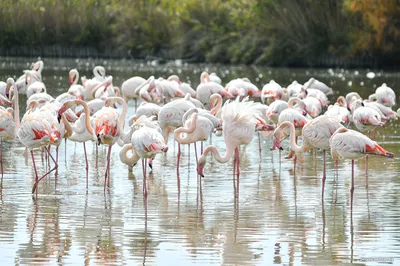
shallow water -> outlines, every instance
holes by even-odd
[[[53,174],[40,183],[38,199],[32,198],[33,172],[30,158],[25,160],[25,149],[18,143],[4,143],[4,174],[0,191],[0,264],[79,265],[137,265],[141,264],[176,265],[222,265],[341,265],[347,263],[366,265],[400,264],[400,177],[399,160],[376,157],[370,157],[368,175],[366,180],[364,159],[355,162],[356,185],[352,213],[350,206],[350,191],[351,161],[341,161],[337,172],[333,170],[333,160],[327,155],[327,177],[324,200],[322,200],[322,155],[320,151],[307,153],[300,157],[295,172],[292,161],[283,157],[288,152],[283,150],[281,160],[278,151],[270,151],[271,143],[269,139],[262,139],[262,153],[258,152],[258,142],[256,136],[252,143],[242,150],[239,198],[234,197],[232,161],[223,165],[209,160],[200,186],[197,181],[193,148],[184,147],[179,179],[175,168],[177,145],[170,140],[168,153],[157,157],[148,178],[148,199],[144,199],[142,192],[143,177],[140,162],[130,174],[118,157],[119,147],[114,146],[111,161],[111,187],[103,192],[106,149],[100,145],[97,158],[94,144],[88,143],[90,166],[88,177],[90,186],[86,189],[86,176],[82,145],[69,142],[60,146],[58,175]],[[78,66],[82,73],[91,77],[90,70],[97,63],[105,64],[109,74],[114,76],[116,85],[120,85],[124,79],[134,75],[147,75],[165,76],[177,72],[195,85],[202,70],[217,71],[226,82],[235,77],[247,76],[261,86],[271,78],[286,85],[294,79],[304,83],[311,75],[330,84],[342,94],[355,90],[365,97],[384,81],[395,90],[400,80],[400,74],[378,71],[375,79],[366,78],[367,70],[340,70],[273,69],[263,68],[171,64],[167,67],[137,62],[100,60],[45,60],[43,74],[49,93],[54,96],[68,89],[68,69]],[[400,141],[397,133],[399,122],[395,122],[380,131],[377,141],[392,153],[400,154]],[[1,81],[10,76],[19,76],[32,60],[5,58],[0,70]],[[39,171],[43,172],[47,165],[43,154],[35,152]],[[224,138],[213,136],[211,141],[224,152]],[[133,103],[129,102],[129,114],[133,114]]]

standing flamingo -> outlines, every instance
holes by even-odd
[[[18,131],[20,124],[19,112],[18,91],[16,87],[15,88],[15,83],[13,78],[8,78],[6,82],[8,88],[12,87],[11,88],[11,93],[15,95],[12,98],[12,102],[13,108],[7,108],[7,109],[0,105],[0,160],[1,176],[3,179],[3,163],[2,154],[3,144],[3,140],[14,140]]]
[[[82,100],[77,99],[75,100],[66,101],[62,106],[59,111],[59,116],[63,115],[65,111],[77,104],[82,105],[85,111],[71,127],[72,132],[69,138],[72,141],[79,142],[83,143],[84,152],[86,167],[86,173],[87,175],[89,168],[86,149],[86,141],[94,141],[97,139],[92,125],[90,119],[90,111],[88,105]],[[86,184],[88,187],[88,176],[86,175]]]
[[[110,168],[111,150],[112,146],[116,143],[120,136],[124,134],[123,129],[124,129],[125,119],[127,111],[127,104],[123,98],[119,97],[111,97],[106,100],[105,106],[93,115],[93,122],[95,130],[95,134],[97,137],[97,143],[100,144],[108,145],[107,162],[105,174],[105,178],[104,189],[106,189],[107,177],[109,181]],[[116,102],[122,105],[122,111],[120,115],[116,109],[111,107]]]
[[[394,154],[387,151],[362,133],[342,127],[342,128],[337,129],[330,139],[329,143],[331,150],[331,154],[334,160],[337,160],[341,157],[345,159],[350,159],[352,162],[352,171],[351,190],[351,195],[353,195],[354,189],[354,160],[364,157],[370,154],[384,156],[389,158],[393,158]]]
[[[225,156],[221,156],[216,146],[208,146],[204,151],[199,160],[197,171],[200,176],[204,177],[203,171],[208,153],[212,153],[217,162],[224,163],[228,162],[235,152],[234,165],[234,171],[237,171],[237,182],[236,186],[237,192],[236,196],[238,195],[239,187],[239,177],[240,173],[239,164],[239,146],[243,144],[249,144],[253,138],[256,128],[260,122],[260,118],[256,117],[252,111],[251,107],[254,102],[246,101],[246,97],[241,103],[238,98],[234,101],[228,102],[223,106],[221,116],[223,123],[222,127],[224,134],[224,139],[226,146]]]
[[[384,105],[388,107],[391,107],[395,105],[396,103],[396,96],[394,91],[389,87],[388,87],[386,83],[383,83],[381,86],[376,89],[375,93],[369,96],[369,100],[371,101],[375,100],[379,103]]]
[[[295,125],[288,121],[281,123],[277,128],[274,133],[274,146],[281,148],[280,143],[280,131],[284,127],[288,126],[290,130],[290,144],[291,148],[296,154],[305,152],[312,148],[317,148],[323,150],[323,185],[322,190],[324,193],[324,188],[326,177],[326,150],[330,148],[329,141],[334,132],[338,129],[343,127],[338,120],[338,119],[325,116],[320,116],[306,123],[302,129],[302,145],[298,146],[296,142],[295,129]]]
[[[95,66],[93,70],[94,77],[91,79],[86,79],[86,77],[84,75],[81,79],[82,83],[82,85],[85,89],[86,93],[85,94],[87,98],[85,99],[90,100],[94,99],[93,98],[92,90],[99,84],[104,81],[106,77],[106,73],[104,67],[100,66]]]
[[[145,197],[147,196],[146,173],[147,158],[153,159],[157,153],[165,152],[168,149],[163,137],[160,132],[160,128],[154,128],[153,126],[149,127],[147,122],[141,123],[143,119],[139,119],[134,123],[133,127],[137,128],[137,130],[133,132],[131,140],[132,147],[137,154],[142,160],[143,180],[143,193]],[[145,119],[151,119],[150,117]]]
[[[182,119],[185,121],[184,126],[175,129],[174,133],[174,137],[176,141],[180,144],[189,144],[193,143],[195,148],[196,164],[198,163],[196,141],[206,141],[215,128],[213,123],[207,118],[203,116],[199,116],[199,112],[196,108],[192,108],[187,111],[184,115]],[[177,173],[179,176],[179,169],[180,153],[178,153],[177,158]],[[186,136],[184,137],[181,136],[181,133],[186,133]]]
[[[78,84],[79,77],[79,73],[77,69],[71,69],[69,73],[69,81],[71,85],[69,89],[68,88],[68,93],[74,95],[79,99],[84,100],[86,99],[86,93],[85,89],[82,85]]]
[[[207,72],[203,72],[200,77],[200,82],[201,82],[197,87],[196,92],[197,90],[197,98],[203,103],[205,107],[208,107],[209,103],[210,96],[215,93],[217,93],[224,97],[229,98],[233,98],[233,96],[228,92],[224,89],[224,87],[217,83],[211,81],[209,76]]]
[[[143,83],[147,80],[142,77],[138,76],[134,76],[134,77],[128,79],[123,82],[121,86],[121,89],[124,100],[128,103],[129,99],[133,99],[135,103],[135,111],[137,108],[137,103],[139,94],[134,92],[136,91],[136,89]]]

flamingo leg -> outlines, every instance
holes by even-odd
[[[83,143],[84,151],[85,160],[86,164],[86,188],[88,188],[88,171],[89,167],[88,162],[86,149],[86,145],[84,141]]]
[[[236,198],[236,180],[235,182],[236,174],[236,163],[237,159],[236,157],[236,153],[234,154],[233,163],[233,182],[234,194]]]
[[[350,191],[352,195],[354,191],[354,160],[352,160],[352,176],[351,183],[351,187]]]
[[[262,148],[261,145],[261,140],[260,133],[258,130],[257,134],[258,132],[258,143],[259,147],[260,159],[261,157]]]
[[[137,98],[134,98],[135,106],[135,112],[137,109],[137,102],[138,102]]]
[[[202,156],[203,153],[203,141],[201,141],[201,151],[200,152]]]
[[[240,168],[240,162],[239,151],[239,147],[236,147],[235,149],[236,165],[237,169],[236,170],[237,179],[236,180],[236,192],[238,198],[239,192],[239,184]]]
[[[110,145],[108,149],[107,159],[107,163],[105,172],[104,183],[104,192],[106,189],[106,187],[108,183],[107,182],[107,177],[109,180],[109,170],[108,170],[110,166],[110,158],[111,150],[112,146]]]
[[[190,144],[188,144],[188,168],[190,168]]]
[[[33,194],[35,190],[36,191],[36,195],[37,197],[38,189],[38,175],[36,166],[34,158],[33,150],[29,151],[31,152],[32,161],[35,173],[35,181],[34,188],[32,192]]]
[[[322,182],[323,180],[322,187],[322,200],[324,197],[324,193],[326,178],[326,151],[324,148],[323,153],[323,178]]]
[[[38,184],[39,182],[53,171],[57,169],[58,165],[53,157],[50,152],[50,150],[45,148],[49,156],[49,158],[51,158],[55,164],[55,165],[52,169],[47,172],[42,176],[40,178],[36,178],[37,181],[36,182],[32,189],[32,193],[34,193],[36,190],[36,196],[37,194],[37,190]],[[35,170],[36,177],[37,177],[37,173],[36,166],[34,162],[33,152],[31,151],[32,158]]]
[[[63,139],[65,140],[65,155],[64,153],[65,157],[65,161],[66,161],[67,155],[67,138]]]
[[[143,180],[143,193],[144,197],[147,197],[147,191],[146,176],[145,163],[146,165],[145,160],[146,159],[142,159],[142,164]]]
[[[195,153],[196,163],[196,170],[198,166],[198,160],[197,149],[197,145],[195,141],[194,146]]]
[[[1,179],[3,179],[3,164],[2,151],[3,145],[3,141],[1,138],[0,143],[0,161],[1,175]]]
[[[180,162],[181,152],[180,143],[178,143],[178,147],[177,160],[177,167],[176,172],[177,170],[177,174],[179,177],[179,168]]]
[[[365,169],[366,183],[366,188],[368,188],[368,160],[369,156],[367,154],[365,164]]]

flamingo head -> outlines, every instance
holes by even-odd
[[[197,169],[198,176],[199,175],[202,177],[204,177],[204,175],[203,171],[205,163],[205,158],[204,160],[200,160],[203,158],[200,158],[199,163]]]
[[[279,150],[283,150],[283,148],[281,146],[281,141],[282,133],[283,133],[281,129],[279,128],[278,128],[274,131],[273,138],[273,145],[271,149],[272,150],[276,149],[277,147]]]

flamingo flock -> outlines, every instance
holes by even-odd
[[[354,189],[354,160],[371,155],[378,155],[390,158],[395,156],[374,141],[376,131],[398,116],[392,108],[396,103],[395,92],[384,83],[366,100],[354,92],[338,97],[334,105],[329,105],[328,96],[333,97],[334,91],[322,82],[312,78],[303,85],[295,81],[285,87],[272,80],[260,89],[247,78],[238,78],[230,81],[224,86],[216,74],[201,73],[198,86],[194,88],[190,84],[182,82],[176,74],[167,78],[143,77],[135,76],[123,82],[120,89],[113,85],[113,76],[107,76],[104,66],[96,66],[93,70],[93,79],[82,77],[80,85],[78,69],[71,69],[68,74],[70,85],[64,93],[55,97],[48,94],[48,89],[42,80],[43,61],[38,61],[15,82],[12,78],[0,83],[0,142],[14,140],[24,145],[31,156],[34,178],[32,192],[37,194],[40,181],[58,169],[58,149],[63,139],[83,143],[86,167],[86,185],[89,168],[86,150],[86,142],[107,146],[106,168],[104,175],[104,191],[110,186],[111,151],[114,146],[120,146],[119,155],[122,162],[131,170],[141,159],[143,176],[143,194],[147,196],[146,178],[148,165],[152,168],[152,161],[169,151],[167,144],[171,133],[178,146],[176,168],[178,178],[182,145],[194,145],[198,178],[212,173],[212,169],[205,169],[207,162],[213,159],[220,163],[227,163],[233,158],[233,179],[236,197],[239,193],[240,159],[239,147],[250,143],[256,134],[271,138],[272,150],[276,148],[283,150],[283,139],[289,138],[290,143],[288,159],[299,156],[311,149],[323,150],[323,192],[326,178],[326,151],[330,150],[336,168],[340,158],[352,161],[352,193]],[[35,151],[43,150],[54,165],[40,177],[35,161]],[[223,136],[226,150],[222,151],[212,145],[203,148],[204,142],[213,136]],[[26,111],[20,120],[19,94],[27,94]],[[135,114],[127,119],[128,108],[133,108]],[[2,153],[0,149],[0,169],[3,177]],[[51,146],[56,147],[56,156],[51,153]],[[129,105],[130,99],[134,100],[134,106]],[[197,148],[199,142],[201,146],[200,153]],[[260,152],[263,143],[259,140]],[[303,144],[297,144],[300,137]]]

